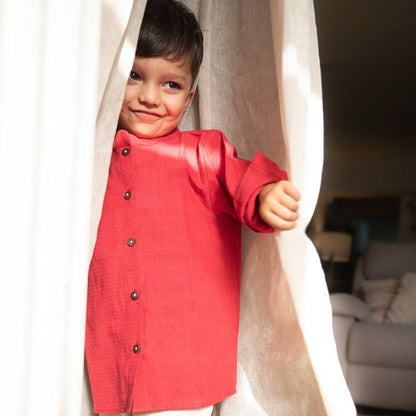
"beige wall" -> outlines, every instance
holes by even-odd
[[[416,139],[412,137],[389,134],[374,134],[352,133],[325,133],[325,158],[321,190],[326,191],[337,192],[394,194],[416,190]]]

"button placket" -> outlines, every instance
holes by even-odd
[[[132,288],[129,294],[129,298],[128,302],[131,302],[132,313],[132,317],[139,313],[140,315],[139,309],[141,305],[139,291],[133,287],[137,284],[137,281],[133,283],[133,278],[132,280]],[[133,183],[128,183],[127,181],[125,190],[122,196],[125,201],[131,200],[134,189]],[[121,154],[128,165],[133,162],[130,158],[131,156],[131,148],[126,147],[121,150]],[[135,218],[129,210],[134,209],[134,203],[132,206],[131,201],[128,205],[124,205],[126,213],[126,218]],[[141,350],[141,345],[133,340],[133,345],[131,351],[135,354],[139,354]],[[133,237],[129,237],[126,242],[126,243],[129,248],[133,248],[136,244],[137,240]],[[129,221],[129,223],[132,227],[131,231],[136,232],[134,222]],[[135,252],[137,248],[131,252],[129,249],[129,256],[136,256]],[[140,330],[138,330],[136,340],[140,339]],[[130,159],[132,161],[129,163],[126,161]],[[138,323],[138,328],[140,328],[140,324]]]

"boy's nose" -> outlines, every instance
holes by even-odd
[[[138,98],[141,103],[153,106],[156,106],[160,104],[160,95],[159,90],[157,86],[149,83],[145,83],[141,86]]]

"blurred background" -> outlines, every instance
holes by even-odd
[[[334,266],[338,269],[338,281],[334,281],[331,290],[349,290],[357,258],[365,252],[370,241],[416,241],[416,53],[416,0],[314,0],[319,42],[322,78],[325,132],[325,152],[322,185],[319,202],[308,233],[314,238],[324,231],[336,231],[351,235],[351,249],[348,260]],[[325,244],[334,245],[330,238]]]
[[[322,78],[325,134],[324,161],[321,191],[315,213],[308,230],[321,258],[332,303],[334,332],[339,357],[347,383],[360,415],[416,415],[416,116],[416,0],[314,0],[318,33]]]

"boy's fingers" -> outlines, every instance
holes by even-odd
[[[266,223],[275,228],[284,229],[289,229],[293,228],[296,224],[296,220],[299,218],[299,214],[286,208],[282,206],[275,210],[271,209],[265,210],[261,212],[261,216]]]
[[[282,184],[283,186],[283,190],[284,190],[286,194],[290,195],[291,197],[297,201],[300,200],[300,193],[296,187],[292,182],[288,181],[284,181]]]
[[[259,214],[264,221],[272,227],[279,230],[289,230],[295,228],[297,224],[296,221],[299,217],[298,211],[299,207],[298,202],[300,198],[299,190],[289,181],[283,181],[264,186],[260,199]]]
[[[280,206],[276,209],[271,209],[271,213],[276,216],[281,218],[282,220],[291,221],[297,220],[299,216],[297,210],[292,210],[284,206]]]
[[[267,223],[272,227],[279,230],[289,230],[295,228],[296,224],[296,220],[286,220],[281,217],[275,215],[271,213],[270,213],[264,218]]]
[[[282,192],[277,196],[270,195],[270,199],[266,197],[265,201],[267,201],[266,203],[269,208],[278,214],[279,209],[281,208],[285,208],[291,211],[298,211],[299,207],[299,205],[296,199],[295,199],[289,195],[283,192]]]
[[[298,200],[291,196],[287,194],[283,194],[281,197],[280,204],[281,205],[293,211],[297,211],[299,208]]]

